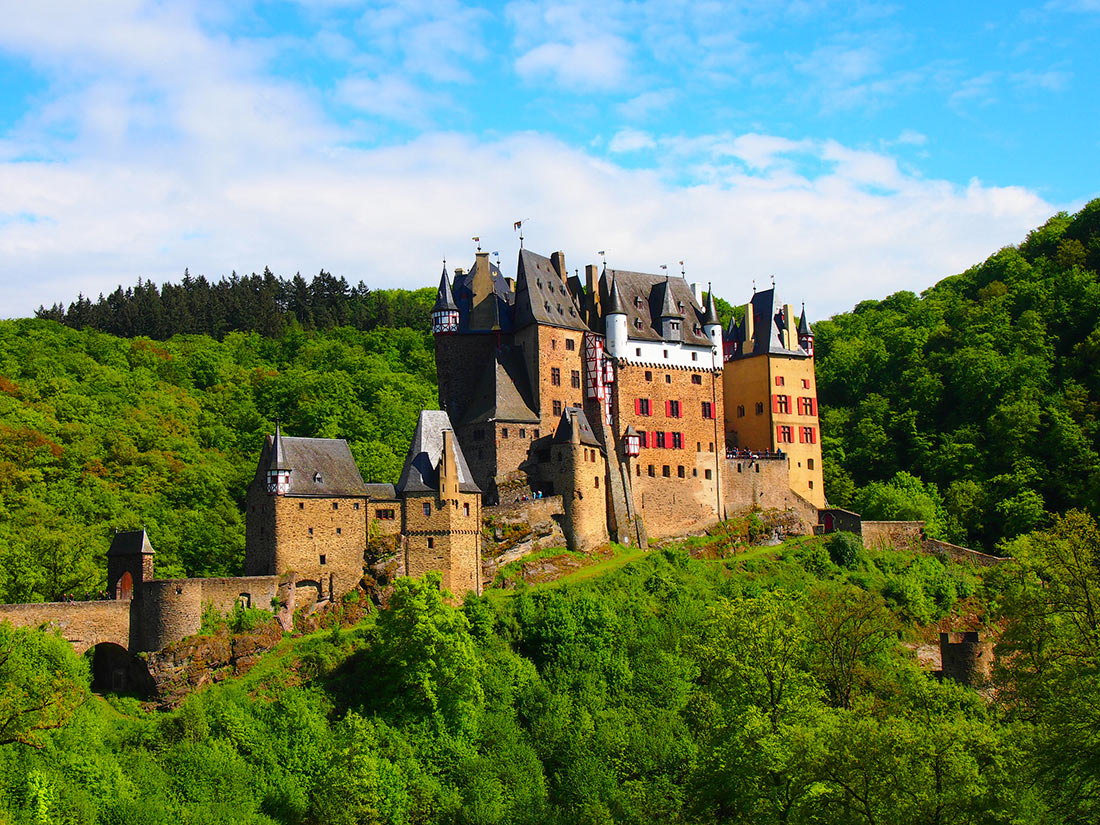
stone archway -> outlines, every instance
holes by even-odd
[[[92,690],[102,693],[129,693],[143,695],[149,695],[154,687],[152,679],[143,660],[132,654],[120,645],[110,642],[102,642],[90,648],[88,654],[91,658]]]

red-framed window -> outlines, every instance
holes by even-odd
[[[635,398],[635,411],[637,415],[645,416],[649,416],[652,414],[651,409],[651,401],[647,398]]]
[[[712,402],[706,401],[701,402],[702,418],[707,419],[714,419],[714,414]]]
[[[785,380],[783,376],[775,376],[774,382],[776,386],[784,386]]]
[[[781,395],[777,394],[772,396],[772,407],[773,413],[783,414],[787,414],[790,412],[791,402],[791,397],[787,395]]]
[[[668,434],[671,444],[672,449],[683,449],[683,434],[679,432],[672,432]]]
[[[800,443],[806,443],[813,444],[817,442],[816,433],[816,429],[813,427],[800,427],[799,437]]]
[[[681,417],[681,405],[679,400],[668,400],[666,403],[666,416],[672,418],[677,418]]]
[[[778,425],[776,429],[776,437],[777,443],[793,443],[793,428],[789,425]]]
[[[666,434],[662,431],[657,432],[653,433],[654,439],[654,447],[659,448],[666,448]]]

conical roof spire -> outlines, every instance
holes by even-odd
[[[720,324],[714,300],[712,285],[708,282],[708,292],[703,323],[705,325]]]
[[[808,322],[804,302],[802,303],[802,313],[798,327],[798,333],[800,337],[806,335],[812,335],[812,330]]]
[[[614,276],[612,276],[609,292],[607,308],[604,312],[604,316],[615,314],[626,314],[617,286]]]
[[[443,269],[439,286],[437,293],[437,300],[431,312],[450,311],[457,311],[458,308],[454,300],[452,291],[446,267],[444,262]]]
[[[273,441],[271,460],[269,468],[272,471],[290,471],[291,469],[287,463],[285,450],[282,439],[280,423],[277,419],[276,426],[276,430]]]
[[[666,280],[664,286],[664,292],[661,310],[659,318],[682,318],[683,314],[678,308],[673,296],[670,276],[666,276]]]

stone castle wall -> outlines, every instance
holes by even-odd
[[[130,601],[105,600],[88,602],[65,602],[0,605],[0,621],[6,621],[14,626],[36,628],[44,626],[54,627],[72,645],[78,654],[98,644],[108,642],[126,648],[130,647],[131,607]]]
[[[924,521],[871,521],[863,520],[862,525],[862,537],[864,545],[867,549],[879,549],[890,548],[920,550],[923,538],[924,528]]]
[[[817,509],[807,500],[792,490],[789,483],[788,459],[744,458],[726,458],[723,478],[724,502],[728,516],[736,515],[755,509],[791,510],[796,512],[807,534],[812,533],[817,520]]]
[[[976,631],[967,632],[941,632],[940,637],[940,645],[943,676],[968,686],[979,686],[987,683],[991,675],[994,655],[992,640],[986,635]]]
[[[457,493],[457,507],[449,501],[440,499],[435,493],[407,494],[403,516],[404,553],[406,575],[417,577],[431,570],[442,572],[443,586],[460,598],[467,592],[481,593],[480,529],[481,508],[479,495],[474,493]]]
[[[556,472],[555,488],[562,491],[561,499],[564,511],[564,532],[568,548],[575,551],[586,551],[608,544],[607,500],[608,490],[606,461],[598,449],[584,444],[566,442],[553,445],[551,452],[553,466]]]

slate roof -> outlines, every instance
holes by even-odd
[[[526,249],[521,249],[519,253],[515,299],[514,328],[520,329],[533,323],[539,323],[578,330],[587,330],[583,315],[565,281],[559,276],[550,259]]]
[[[557,429],[553,438],[553,442],[571,442],[574,430],[578,432],[580,443],[602,449],[603,445],[596,436],[582,408],[574,406],[569,406],[564,409]]]
[[[800,347],[787,349],[781,345],[780,324],[785,323],[794,324],[794,319],[781,319],[782,304],[776,298],[774,288],[753,294],[750,307],[754,317],[754,346],[752,352],[742,352],[738,357],[765,354],[775,354],[807,356],[807,352]],[[744,341],[745,327],[744,321],[738,332],[739,337],[731,340]]]
[[[605,268],[601,278],[601,294],[609,298],[609,284],[614,283],[618,291],[627,319],[628,338],[638,340],[662,341],[660,322],[662,307],[667,298],[676,314],[684,316],[682,341],[686,344],[709,347],[711,343],[702,330],[704,312],[697,302],[689,284],[683,277],[658,275]],[[681,302],[684,307],[682,313],[679,308]]]
[[[281,443],[286,465],[291,469],[287,496],[327,497],[366,496],[366,488],[346,441],[342,439],[304,438],[281,436]],[[257,472],[257,480],[266,484],[266,470],[271,466],[274,438],[268,435],[263,448]]]
[[[467,424],[478,422],[503,421],[521,423],[538,423],[540,419],[534,408],[531,384],[521,350],[517,347],[508,347],[497,350],[493,363],[481,365],[480,374],[476,387],[460,423]]]
[[[807,316],[804,304],[802,305],[802,314],[799,322],[798,331],[799,335],[812,335],[812,330],[809,323],[808,324]]]
[[[712,286],[708,284],[708,291],[703,322],[704,325],[715,324],[719,324],[720,320],[718,316],[714,299]]]
[[[365,492],[368,497],[375,500],[393,500],[397,498],[394,484],[369,482],[364,484]]]
[[[106,555],[114,556],[153,555],[155,553],[144,529],[136,531],[126,531],[116,532]]]
[[[444,267],[441,277],[440,284],[437,291],[437,299],[432,309],[432,312],[447,311],[457,311],[458,309],[454,299],[447,271]]]
[[[443,430],[454,431],[447,413],[443,411],[423,410],[420,415],[417,425],[396,490],[397,494],[437,491],[439,484],[438,472],[443,446]],[[460,492],[480,493],[456,437],[453,441],[456,457]]]

